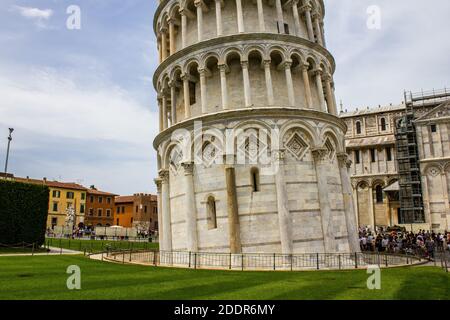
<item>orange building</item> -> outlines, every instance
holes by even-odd
[[[134,196],[116,196],[115,199],[114,223],[114,225],[125,227],[132,227],[133,221]]]
[[[119,196],[115,198],[114,224],[123,227],[134,227],[138,229],[138,231],[149,231],[153,232],[158,230],[157,196],[149,194],[144,194],[135,194],[131,196]]]
[[[86,226],[97,227],[105,226],[108,227],[114,225],[115,198],[117,195],[111,193],[105,192],[98,190],[92,185],[87,191],[86,207],[85,224]]]

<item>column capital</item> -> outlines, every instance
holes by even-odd
[[[167,17],[167,20],[166,20],[169,25],[175,25],[176,21],[177,22],[175,18],[171,17]]]
[[[317,11],[313,11],[312,14],[312,18],[315,19],[319,19],[320,21],[321,16],[319,12]]]
[[[283,63],[283,67],[286,69],[290,69],[291,67],[293,62],[291,60],[287,60]]]
[[[187,162],[182,162],[181,165],[183,166],[185,175],[188,176],[192,176],[193,174],[194,167],[195,165],[193,161],[185,161]]]
[[[265,59],[267,60],[263,60],[263,63],[265,67],[270,67],[271,65],[271,59]]]
[[[218,64],[218,67],[219,71],[224,72],[228,72],[229,70],[229,68],[227,64],[223,63],[224,64]]]
[[[167,169],[160,169],[158,173],[159,175],[159,177],[162,183],[168,183],[169,181],[169,170]]]
[[[155,177],[154,182],[157,188],[157,192],[159,195],[162,191],[162,179],[158,178],[156,178]]]
[[[244,60],[246,61],[241,61],[241,67],[244,68],[248,68],[249,64],[249,61],[248,61]]]
[[[166,34],[168,30],[167,31],[167,27],[163,26],[159,29],[159,32],[164,35]]]
[[[330,73],[327,72],[323,74],[323,80],[327,82],[331,82],[330,83],[332,82],[332,77]]]
[[[191,81],[193,80],[190,74],[186,73],[181,74],[181,77],[180,77],[182,81]]]
[[[300,7],[300,10],[302,13],[311,12],[312,8],[312,7],[309,3],[308,1],[308,4],[306,4]]]
[[[322,76],[323,72],[324,71],[320,68],[315,68],[317,69],[311,70],[311,71],[314,76]]]
[[[311,151],[315,162],[321,162],[326,160],[329,152],[327,148],[323,147],[319,147],[317,148],[312,148]]]
[[[223,164],[227,165],[228,166],[232,166],[236,164],[236,154],[223,154]]]
[[[286,153],[285,149],[279,149],[277,150],[272,150],[272,152],[273,158],[275,162],[280,163],[284,162]]]
[[[309,63],[303,63],[299,65],[299,67],[302,72],[307,71],[308,71],[310,66]]]
[[[347,166],[347,162],[349,161],[349,157],[347,153],[340,153],[336,156],[338,160],[339,167],[342,167],[340,168]]]

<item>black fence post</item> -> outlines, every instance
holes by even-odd
[[[241,268],[243,272],[244,269],[244,254],[241,254]]]
[[[290,254],[290,270],[293,271],[293,254]]]
[[[275,272],[276,268],[276,255],[274,252],[273,257],[273,269]]]
[[[194,252],[194,269],[197,269],[197,254],[198,253]]]
[[[32,256],[34,256],[35,244],[34,242],[32,245]]]
[[[358,267],[358,263],[357,259],[358,261],[357,253],[356,251],[354,255],[355,257],[355,269],[359,268]]]
[[[343,269],[342,268],[341,256],[339,253],[338,258],[339,270]]]
[[[316,265],[317,263],[316,267],[318,271],[320,268],[319,253],[316,253]]]
[[[188,267],[191,268],[191,251],[189,251],[189,258]]]
[[[232,255],[230,251],[229,258],[229,268],[231,271],[232,267]]]

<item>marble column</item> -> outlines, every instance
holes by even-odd
[[[176,50],[175,35],[175,20],[171,18],[169,20],[168,18],[169,30],[169,45],[170,55],[172,55],[174,54]]]
[[[176,110],[176,83],[173,81],[172,80],[169,84],[171,96],[171,124],[172,126],[176,124],[177,123]]]
[[[201,106],[202,114],[205,114],[207,111],[207,99],[206,80],[206,70],[204,69],[198,69],[198,71],[200,76],[200,80],[201,98]]]
[[[164,93],[162,93],[162,104],[163,122],[163,126],[164,130],[168,128],[168,124],[167,109],[167,99]]]
[[[166,31],[168,31],[164,28],[162,28],[160,32],[161,34],[161,43],[162,57],[162,61],[166,60],[167,58],[167,40]]]
[[[161,38],[162,37],[158,36],[157,44],[158,48],[159,62],[160,64],[162,61],[162,47]]]
[[[226,163],[230,163],[224,158],[225,167],[226,186],[227,192],[227,202],[228,224],[230,252],[230,254],[238,254],[242,252],[242,249],[240,235],[240,228],[239,215],[237,195],[236,184],[235,169],[233,165],[228,164]],[[228,157],[236,157],[232,155]],[[226,154],[225,158],[227,158]]]
[[[220,74],[221,88],[222,108],[223,110],[227,110],[228,108],[228,99],[227,82],[226,73],[227,69],[227,65],[223,64],[219,65],[218,66]]]
[[[181,20],[181,32],[182,48],[184,49],[187,45],[187,16],[184,10],[182,9],[180,10]]]
[[[183,162],[182,165],[184,169],[185,177],[185,194],[186,218],[186,222],[187,250],[191,252],[197,252],[198,250],[197,218],[196,200],[195,196],[194,183],[194,175],[193,177],[194,163],[192,162]]]
[[[309,65],[307,64],[303,64],[301,67],[304,85],[305,87],[305,99],[306,97],[307,108],[312,109],[313,107],[312,96],[310,84],[308,71]]]
[[[271,60],[264,60],[265,78],[268,103],[269,106],[273,106],[274,104],[274,97],[272,80],[271,75]]]
[[[295,30],[296,36],[300,37],[301,35],[301,30],[300,19],[298,11],[298,1],[300,0],[293,0],[292,3],[293,17],[294,15]]]
[[[445,213],[446,219],[445,219],[447,224],[446,226],[446,230],[448,230],[448,218],[447,218],[450,213],[450,207],[448,190],[447,175],[445,170],[443,170],[443,172],[441,174],[441,178],[443,195],[443,199],[445,203],[445,208],[446,212]],[[442,226],[441,229],[443,229]]]
[[[327,74],[326,74],[324,78],[326,93],[327,98],[328,112],[333,115],[337,116],[337,109],[335,105],[334,104],[334,94],[331,87],[331,75]]]
[[[155,178],[154,181],[156,185],[157,189],[157,200],[158,220],[158,240],[159,244],[163,244],[164,243],[163,236],[163,234],[164,236],[162,222],[163,224],[162,213],[161,201],[162,193],[162,180],[159,178]],[[162,247],[161,250],[163,250]]]
[[[369,185],[369,207],[370,211],[369,213],[370,217],[371,225],[372,230],[375,231],[376,223],[374,206],[373,191],[372,185]]]
[[[172,236],[171,223],[170,200],[170,192],[169,175],[169,171],[166,169],[160,169],[159,174],[161,181],[161,202],[163,226],[164,233],[162,247],[162,251],[172,251]]]
[[[184,107],[185,119],[189,119],[191,117],[190,106],[190,101],[189,82],[189,75],[185,74],[182,75],[183,87],[183,91]]]
[[[319,200],[321,215],[321,219],[324,242],[324,253],[335,253],[337,249],[336,241],[334,236],[333,227],[333,218],[329,196],[329,191],[327,178],[328,170],[327,160],[329,162],[328,154],[328,150],[322,147],[312,149],[312,154],[314,159],[316,171],[319,196]]]
[[[249,62],[247,61],[242,61],[241,63],[243,76],[244,90],[245,103],[245,107],[251,107],[252,105],[251,96],[251,92],[249,76],[248,68]]]
[[[319,100],[321,111],[326,112],[327,112],[327,107],[325,101],[322,83],[322,70],[318,69],[317,69],[313,71],[314,73],[316,82],[316,86],[318,91]]]
[[[284,163],[284,150],[275,150],[274,153],[274,161],[276,173],[275,175],[276,189],[277,199],[278,219],[279,225],[282,254],[287,255],[292,254],[292,249],[293,244],[292,239],[292,220],[289,209],[289,205],[287,189],[285,180]]]
[[[357,186],[353,188],[353,197],[355,212],[356,224],[358,229],[359,229],[360,223],[359,219],[359,215],[358,192],[358,186]]]
[[[236,0],[237,13],[238,31],[240,33],[241,33],[245,32],[243,14],[242,5],[242,1],[240,0]]]
[[[275,3],[277,15],[277,22],[279,26],[279,33],[281,34],[285,34],[284,23],[283,11],[281,3],[281,0],[275,0]]]
[[[317,43],[322,46],[323,46],[322,34],[320,26],[320,14],[318,13],[314,13],[313,16],[313,22],[316,30],[315,34],[316,32]]]
[[[291,70],[292,62],[288,61],[287,60],[284,64],[286,80],[288,94],[288,98],[290,106],[295,106],[295,97]]]
[[[197,13],[197,22],[198,38],[198,42],[201,42],[203,39],[203,16],[202,1],[195,1],[195,5]]]
[[[159,119],[159,132],[162,132],[164,129],[163,110],[162,105],[162,98],[160,94],[158,94],[157,101],[158,99],[158,103]]]
[[[343,194],[344,206],[345,218],[347,229],[349,243],[351,252],[359,252],[360,248],[358,236],[358,229],[356,223],[355,213],[352,194],[352,188],[350,180],[349,171],[351,166],[351,162],[348,158],[348,156],[345,152],[337,155],[338,162],[339,166],[342,190]]]
[[[257,0],[258,19],[259,25],[259,30],[260,32],[264,32],[266,31],[264,15],[263,4],[263,0]]]
[[[217,31],[217,36],[222,36],[223,32],[222,17],[222,12],[223,0],[215,0],[216,15]]]
[[[312,21],[311,12],[312,7],[309,4],[303,7],[303,8],[305,15],[306,24],[308,33],[309,40],[313,42],[315,41],[313,25]]]

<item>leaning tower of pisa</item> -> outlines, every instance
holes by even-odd
[[[160,245],[162,251],[249,253],[279,253],[284,254],[353,252],[359,250],[353,202],[348,169],[350,163],[345,152],[344,137],[346,126],[337,116],[333,77],[336,62],[326,47],[323,22],[325,11],[323,0],[160,0],[154,19],[154,27],[157,37],[160,63],[153,78],[158,97],[160,131],[153,143],[157,151],[159,176],[155,181],[158,189]]]

